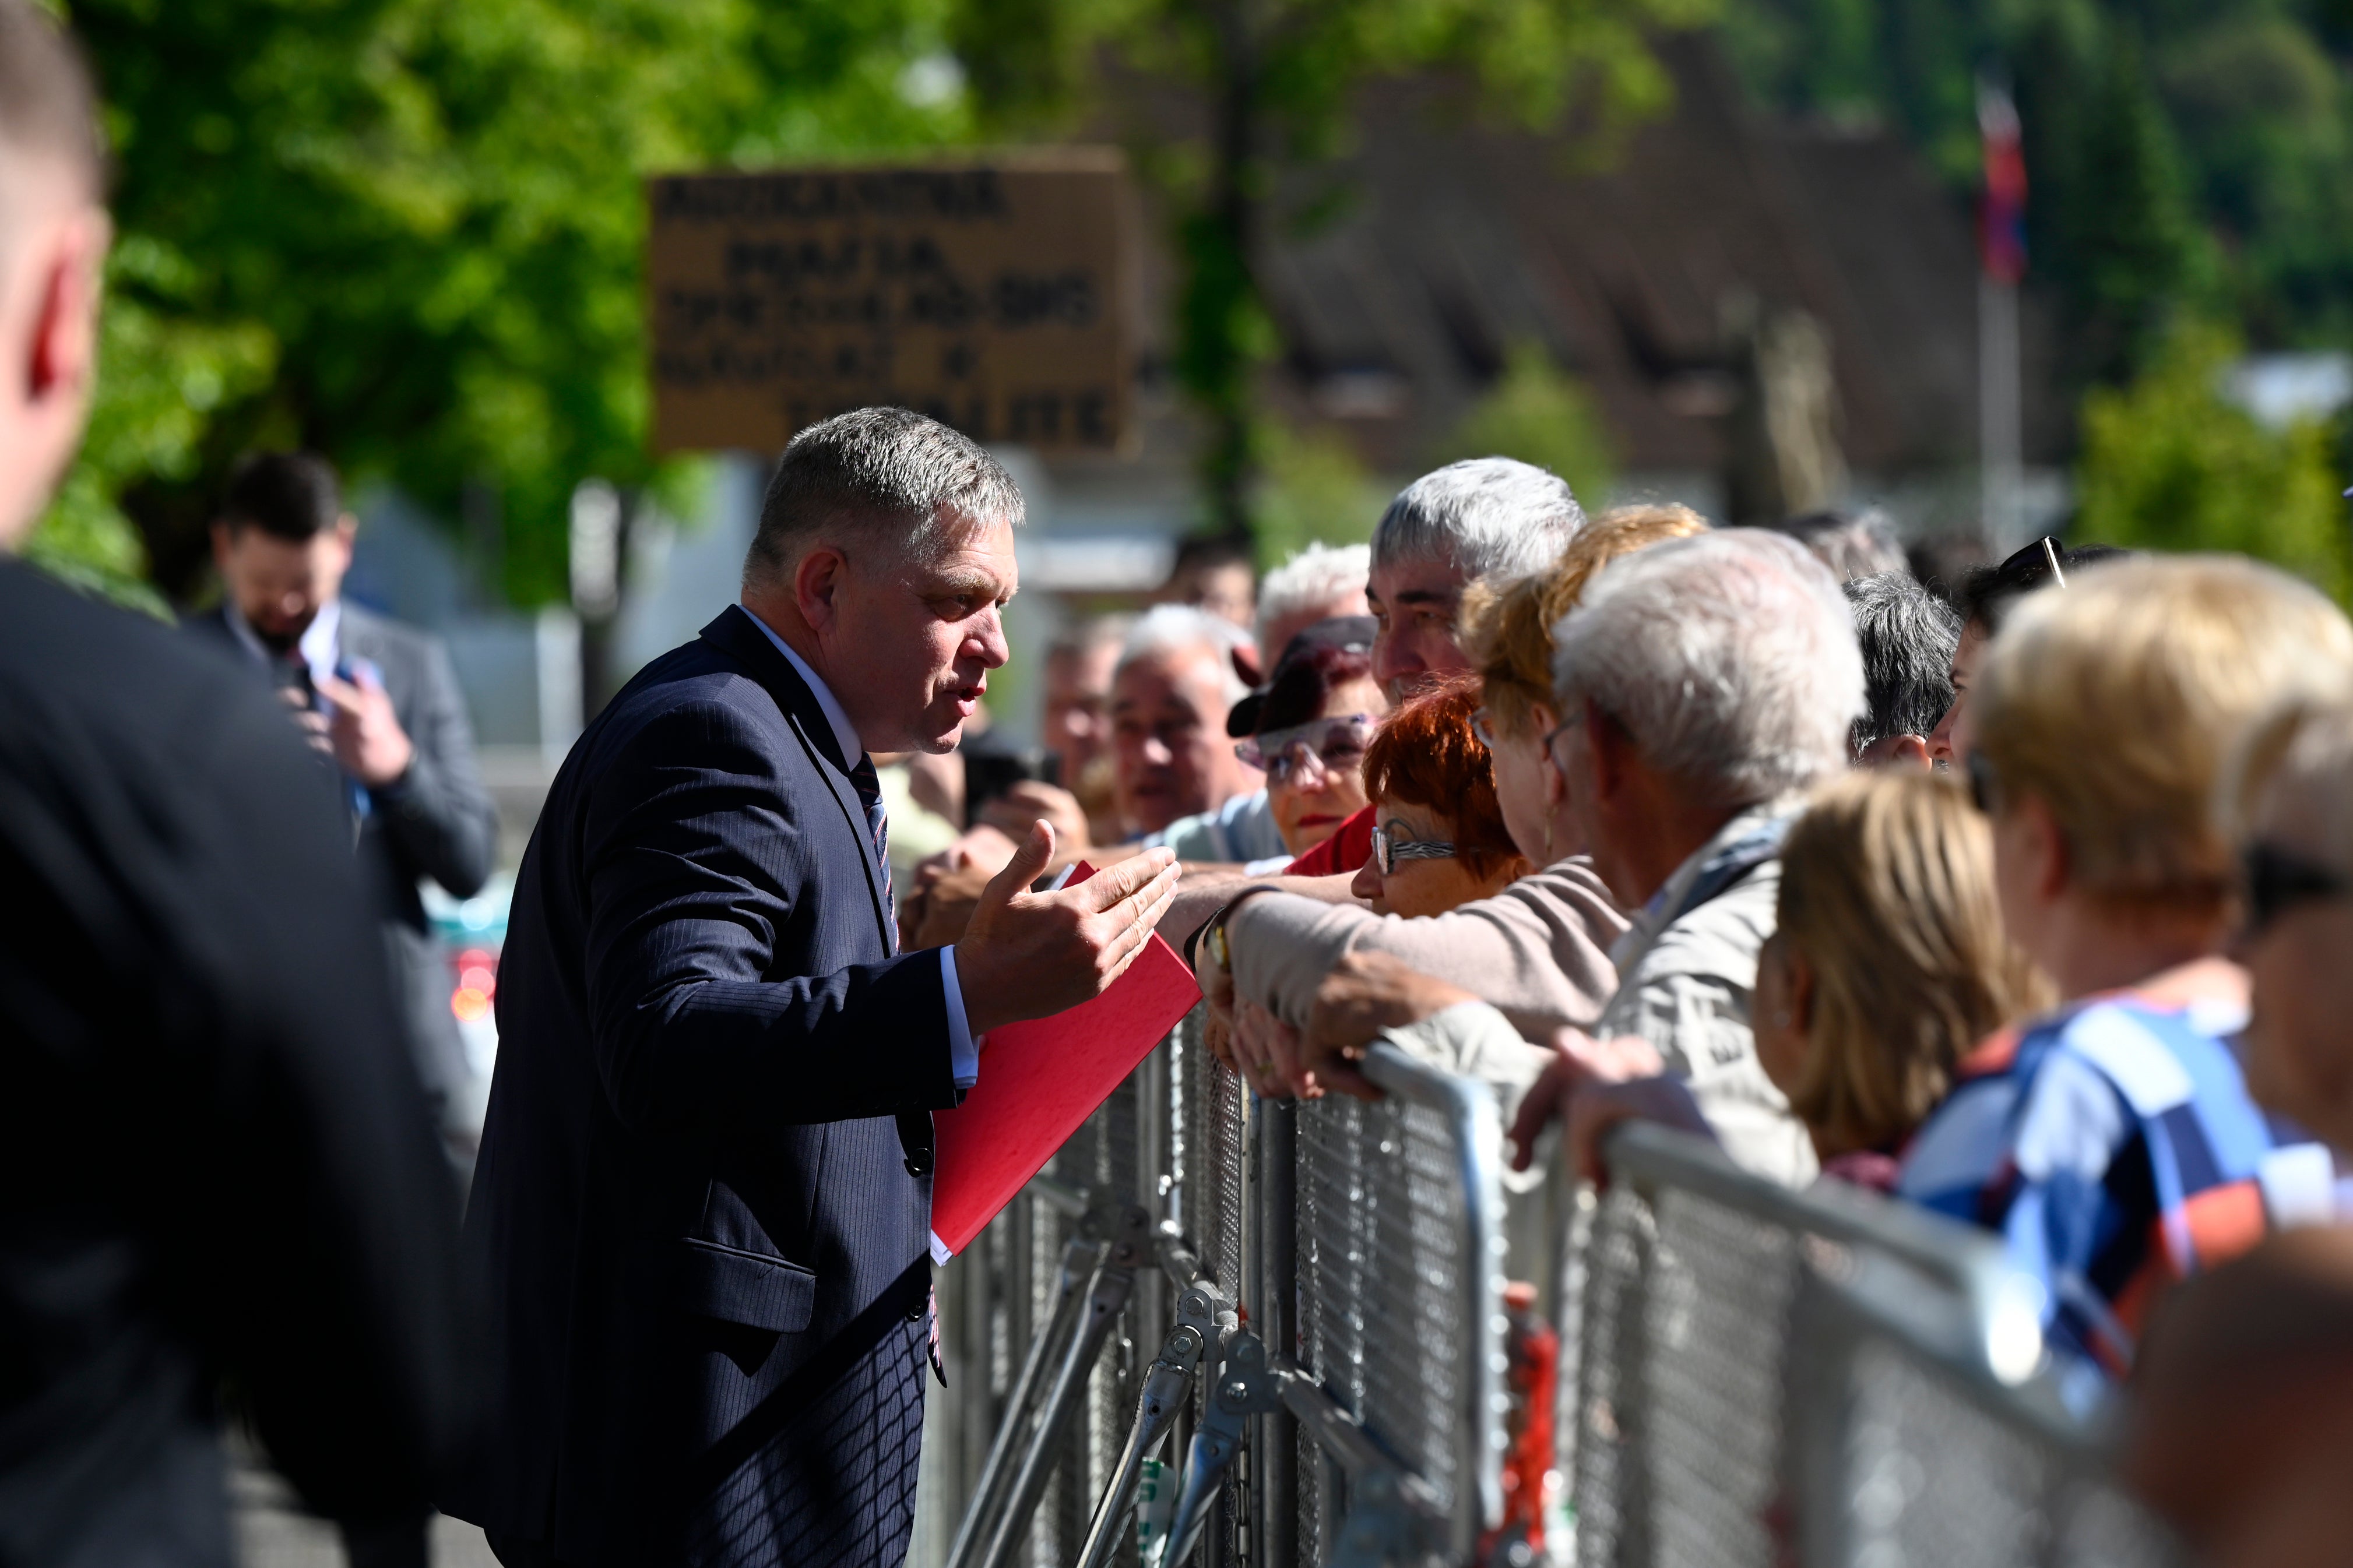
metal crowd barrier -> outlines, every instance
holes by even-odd
[[[1377,1045],[1365,1066],[1386,1100],[1258,1101],[1204,1049],[1197,1011],[940,1281],[950,1391],[934,1401],[913,1568],[1360,1568],[1377,1563],[1529,1564],[1525,1546],[1498,1534],[1508,1437],[1500,1121],[1490,1091]],[[1633,1568],[2164,1563],[2163,1532],[2106,1483],[2100,1448],[2036,1393],[2037,1317],[1989,1236],[1835,1186],[1796,1194],[1741,1173],[1707,1143],[1639,1123],[1612,1135],[1610,1189],[1582,1215],[1580,1247],[1559,1262],[1563,1353],[1556,1433],[1570,1504],[1545,1545],[1551,1562]]]
[[[2043,1351],[2032,1287],[2010,1270],[1992,1235],[1835,1183],[1796,1193],[1737,1170],[1710,1143],[1640,1122],[1619,1129],[1604,1152],[1613,1178],[1590,1226],[1576,1409],[1563,1429],[1573,1436],[1576,1562],[1597,1568],[1974,1564],[2002,1568],[2168,1563],[2171,1548],[2162,1530],[2107,1483],[2103,1448],[2034,1378]]]

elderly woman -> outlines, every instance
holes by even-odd
[[[2211,810],[2226,752],[2272,705],[2353,671],[2353,626],[2316,590],[2273,569],[2234,557],[2176,557],[2098,564],[2024,602],[1990,647],[1965,718],[1960,750],[1993,832],[1997,885],[2009,932],[2056,983],[2063,1005],[2015,1032],[1995,1037],[1960,1065],[1956,1089],[1922,1130],[1906,1157],[1898,1191],[1912,1200],[2002,1232],[2015,1258],[2045,1285],[2047,1338],[2061,1353],[2064,1391],[2081,1405],[2129,1366],[2144,1314],[2166,1284],[2250,1246],[2270,1224],[2328,1207],[2318,1151],[2281,1152],[2245,1089],[2231,1043],[2245,1020],[2244,975],[2222,960],[2233,886],[2232,855]]]
[[[1374,850],[1351,886],[1377,915],[1432,916],[1495,894],[1532,868],[1507,832],[1498,805],[1488,752],[1473,732],[1473,715],[1481,700],[1478,682],[1458,677],[1405,703],[1385,722],[1365,756],[1365,787],[1375,808]]]
[[[1646,509],[1597,519],[1574,539],[1552,570],[1472,600],[1469,642],[1480,657],[1485,712],[1473,727],[1490,751],[1499,815],[1515,848],[1538,868],[1493,894],[1425,919],[1383,914],[1298,893],[1245,887],[1231,893],[1194,944],[1196,960],[1213,1006],[1229,1010],[1238,996],[1292,1032],[1306,1026],[1322,996],[1328,1009],[1365,973],[1412,972],[1474,982],[1524,1040],[1544,1042],[1563,1026],[1590,1026],[1617,983],[1607,952],[1627,923],[1581,853],[1557,778],[1542,761],[1544,730],[1550,725],[1548,674],[1538,699],[1526,694],[1526,671],[1546,671],[1550,653],[1549,623],[1604,563],[1683,534],[1705,531],[1704,522],[1680,509]],[[1292,1034],[1260,1026],[1235,1036],[1235,1064],[1265,1093],[1318,1092],[1319,1079],[1297,1057]],[[1507,1110],[1550,1058],[1534,1048],[1485,1052]],[[1348,1081],[1345,1064],[1325,1057],[1325,1077]],[[1446,1064],[1463,1068],[1468,1058],[1449,1055]]]
[[[1269,808],[1288,856],[1295,858],[1321,843],[1366,804],[1364,771],[1368,745],[1388,705],[1373,676],[1369,651],[1373,626],[1369,617],[1345,617],[1324,621],[1294,636],[1263,691],[1243,699],[1229,716],[1229,730],[1248,735],[1233,748],[1242,762],[1264,773]]]

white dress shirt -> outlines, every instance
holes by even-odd
[[[865,754],[861,740],[827,683],[776,632],[747,609],[737,608],[759,628],[808,685],[833,732],[841,754],[851,766]],[[959,1089],[969,1089],[977,1079],[977,1048],[971,1033],[961,994],[953,944],[939,949],[949,1029],[953,1076]]]
[[[334,674],[339,656],[340,599],[322,605],[298,640],[297,647],[316,688]],[[284,657],[268,647],[251,626],[233,597],[224,600],[225,617],[234,635],[255,658],[269,665]]]

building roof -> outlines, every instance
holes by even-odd
[[[1973,465],[1977,451],[1977,266],[1968,210],[1893,132],[1790,123],[1751,110],[1709,38],[1688,35],[1662,46],[1677,93],[1672,112],[1637,131],[1600,172],[1581,172],[1573,160],[1590,144],[1482,122],[1448,82],[1422,78],[1374,84],[1360,96],[1354,150],[1337,167],[1292,178],[1282,205],[1303,208],[1314,192],[1343,192],[1340,214],[1310,234],[1273,226],[1262,278],[1287,352],[1269,390],[1294,418],[1345,429],[1377,470],[1416,471],[1493,383],[1512,346],[1533,341],[1589,384],[1629,470],[1719,470],[1725,462],[1725,414],[1738,393],[1725,321],[1744,297],[1765,310],[1805,309],[1831,337],[1846,459],[1859,472],[1887,477]],[[2026,312],[2027,459],[2048,460],[2064,448],[2064,409],[2043,393],[2049,334],[2031,299]],[[1152,340],[1165,335],[1173,270],[1161,258],[1148,268]]]

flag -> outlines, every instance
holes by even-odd
[[[2018,112],[2006,89],[1981,80],[1978,91],[1978,119],[1982,143],[1983,184],[1978,214],[1980,260],[1987,277],[2014,287],[2025,274],[2027,259],[2024,227],[2027,184]]]

